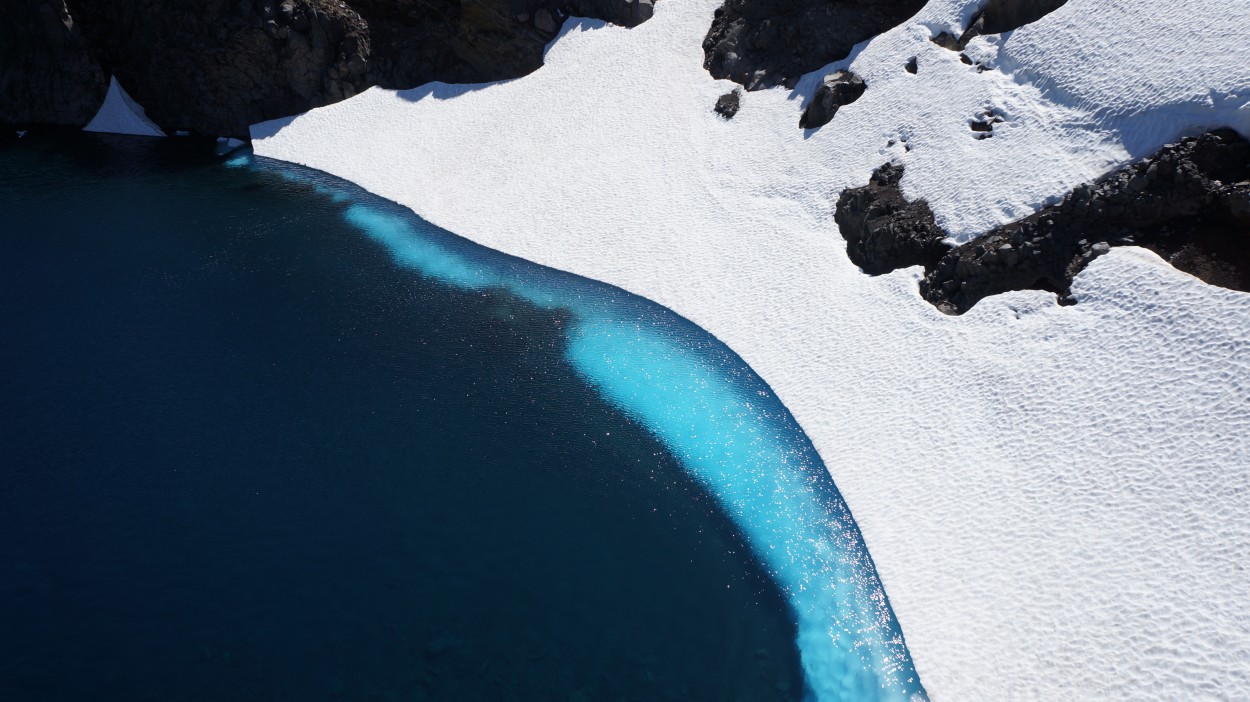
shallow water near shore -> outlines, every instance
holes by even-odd
[[[798,699],[902,699],[921,690],[859,534],[816,453],[765,384],[715,339],[660,307],[622,292],[476,247],[342,181],[262,159],[231,169],[193,142],[78,136],[25,143],[0,150],[0,315],[7,329],[0,352],[5,489],[0,501],[0,592],[0,694],[12,699]]]

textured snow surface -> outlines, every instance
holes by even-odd
[[[666,305],[724,340],[768,382],[811,437],[856,517],[927,689],[936,700],[1243,699],[1250,692],[1250,295],[1209,287],[1138,249],[1118,249],[1094,262],[1074,283],[1082,304],[1061,309],[1048,294],[1027,291],[990,298],[962,317],[945,317],[919,298],[915,269],[870,279],[849,263],[831,215],[837,194],[891,158],[906,165],[905,192],[926,199],[956,240],[1029,213],[1074,186],[1186,133],[1226,123],[1250,135],[1250,3],[1185,0],[1079,0],[1007,36],[978,39],[968,52],[992,67],[982,73],[927,40],[932,32],[956,26],[976,9],[970,0],[933,0],[916,18],[863,46],[847,63],[869,83],[868,92],[817,132],[797,128],[803,104],[824,71],[807,76],[797,89],[745,93],[739,115],[727,122],[711,111],[717,97],[735,87],[703,72],[701,42],[719,0],[664,0],[652,20],[632,30],[573,20],[548,52],[546,68],[519,80],[482,86],[431,86],[399,93],[373,89],[351,100],[253,129],[256,152],[325,170],[406,205],[441,227],[505,252],[620,286]],[[1006,116],[991,139],[977,141],[967,122],[988,108]],[[918,56],[918,75],[903,70],[910,57]]]
[[[165,137],[164,132],[147,117],[143,108],[130,97],[114,75],[110,81],[110,85],[104,101],[94,117],[84,128],[85,131],[99,132],[143,136]]]

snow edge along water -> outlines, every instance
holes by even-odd
[[[562,308],[574,313],[565,356],[578,373],[615,405],[653,433],[710,492],[743,533],[750,547],[788,599],[798,627],[798,646],[809,699],[834,702],[915,702],[928,699],[859,529],[810,441],[764,381],[725,345],[704,330],[655,303],[600,283],[492,251],[427,223],[406,209],[323,173],[261,158],[249,164],[312,185],[345,206],[343,217],[387,249],[399,264],[461,289],[503,288],[541,308]],[[237,155],[228,165],[244,165]]]
[[[1246,395],[1246,296],[1205,288],[1145,252],[1117,249],[1077,277],[1078,307],[1057,309],[1045,294],[1005,294],[959,320],[940,319],[916,301],[913,272],[865,280],[829,242],[829,191],[861,184],[883,159],[907,163],[907,196],[927,198],[955,240],[1023,215],[1068,189],[1183,133],[1227,124],[1250,136],[1246,44],[1236,31],[1250,22],[1250,7],[1192,0],[1143,6],[1075,0],[1035,25],[969,48],[992,69],[982,74],[927,41],[931,29],[954,26],[973,4],[967,0],[932,0],[914,20],[872,41],[852,60],[871,85],[867,96],[801,145],[791,132],[798,115],[796,95],[750,93],[733,123],[697,116],[733,85],[709,80],[695,55],[715,0],[672,0],[626,40],[610,27],[584,40],[571,19],[543,71],[472,95],[455,86],[429,91],[417,104],[376,91],[255,132],[258,152],[334,172],[489,247],[643,293],[724,338],[777,390],[831,466],[868,540],[929,690],[945,699],[1051,699],[1080,689],[1089,700],[1191,695],[1199,688],[1220,699],[1250,694],[1250,629],[1233,617],[1250,593],[1223,563],[1250,558],[1245,518],[1250,426],[1246,405],[1228,401]],[[995,138],[974,143],[963,128],[966,118],[993,104],[1010,118]],[[917,54],[921,77],[905,77],[900,66]],[[1185,647],[1148,645],[1181,633]],[[670,85],[661,91],[637,77],[652,74]],[[1181,484],[1168,466],[1188,465]]]
[[[862,530],[928,693],[943,699],[1020,699],[1193,697],[1196,679],[1218,699],[1250,695],[1250,626],[1238,619],[1250,590],[1234,564],[1250,559],[1250,407],[1235,398],[1248,396],[1248,296],[1203,286],[1147,253],[1118,248],[1083,271],[1073,286],[1082,304],[1061,308],[1044,292],[1011,293],[988,300],[960,319],[943,317],[918,296],[914,269],[872,279],[850,264],[831,217],[837,192],[860,185],[886,160],[906,165],[905,195],[926,200],[956,241],[1025,215],[1146,150],[1190,132],[1250,114],[1237,105],[1250,83],[1250,48],[1236,28],[1250,25],[1250,5],[1197,1],[1122,3],[1076,0],[1032,25],[996,39],[999,61],[983,72],[930,41],[933,32],[964,20],[975,0],[932,0],[910,21],[857,47],[846,63],[870,85],[866,94],[814,134],[797,129],[803,98],[820,78],[814,71],[794,90],[745,92],[736,118],[724,121],[711,108],[734,84],[708,77],[700,44],[719,0],[670,0],[646,24],[627,30],[570,20],[541,70],[515,81],[478,86],[436,86],[398,93],[374,89],[339,104],[252,129],[257,152],[333,173],[412,209],[426,220],[496,250],[606,282],[660,303],[724,340],[775,390],[824,458]],[[978,139],[968,121],[990,107],[1007,117],[990,139]],[[1155,646],[1184,632],[1185,646]],[[916,56],[918,75],[903,69]]]

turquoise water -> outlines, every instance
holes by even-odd
[[[748,543],[787,597],[797,621],[799,647],[809,695],[819,700],[908,700],[925,695],[857,526],[809,440],[763,381],[730,350],[707,333],[659,306],[605,286],[506,257],[452,238],[400,208],[326,175],[262,159],[250,159],[251,167],[276,170],[317,185],[326,193],[348,204],[344,217],[386,247],[400,263],[450,284],[473,290],[501,287],[541,307],[566,309],[572,313],[566,356],[573,366],[609,400],[649,429],[714,496],[746,536]]]
[[[3,699],[732,699],[905,700],[924,694],[858,529],[810,442],[764,382],[716,338],[660,306],[620,290],[493,252],[428,224],[405,209],[322,173],[243,155],[222,162],[191,141],[79,137],[0,147],[0,318],[8,330],[0,346],[0,445],[5,446],[0,531],[0,688]]]

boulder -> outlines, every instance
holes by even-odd
[[[866,85],[862,78],[848,71],[838,71],[824,79],[800,119],[800,127],[806,129],[818,128],[830,122],[841,107],[851,104],[860,98],[866,90]]]

